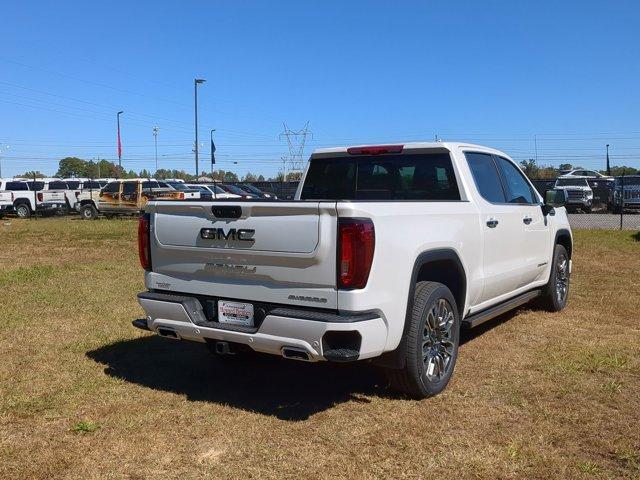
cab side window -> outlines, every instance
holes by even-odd
[[[507,203],[524,204],[533,204],[537,202],[529,183],[521,172],[513,163],[506,159],[498,156],[496,159],[504,180],[507,199]]]
[[[482,197],[486,200],[493,203],[505,203],[506,199],[505,195],[497,168],[491,154],[467,152],[465,155],[477,188]]]

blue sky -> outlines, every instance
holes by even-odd
[[[199,91],[201,160],[208,170],[210,128],[216,128],[217,166],[243,175],[246,171],[275,175],[288,148],[279,135],[284,120],[292,130],[302,128],[307,121],[313,134],[305,153],[318,146],[434,139],[471,141],[501,148],[517,159],[534,157],[536,136],[539,164],[569,163],[603,169],[604,145],[610,142],[613,163],[640,166],[640,54],[639,3],[634,1],[521,2],[517,1],[321,1],[99,2],[3,2],[2,43],[0,49],[0,144],[4,177],[35,169],[52,174],[63,156],[115,159],[115,113],[122,109],[123,166],[136,170],[155,167],[152,126],[159,125],[159,167],[193,170],[193,77],[208,79]]]

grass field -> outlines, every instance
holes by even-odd
[[[251,478],[640,478],[640,237],[628,231],[575,231],[574,269],[569,308],[557,315],[523,308],[464,336],[454,378],[444,394],[422,402],[392,396],[376,370],[366,364],[342,366],[298,363],[269,357],[254,365],[214,360],[201,344],[169,341],[134,329],[129,322],[142,314],[134,295],[144,289],[135,246],[135,221],[127,220],[86,221],[56,218],[0,223],[0,478],[128,478],[132,479]]]

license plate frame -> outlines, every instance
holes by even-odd
[[[252,327],[254,326],[254,305],[251,303],[228,300],[218,300],[217,305],[217,319],[219,323],[233,325]]]

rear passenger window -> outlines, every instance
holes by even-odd
[[[505,184],[508,203],[525,204],[532,204],[537,202],[534,199],[534,195],[530,186],[524,176],[516,166],[511,162],[501,157],[497,157],[497,162],[502,173]]]
[[[477,188],[484,199],[493,203],[505,203],[506,199],[495,163],[491,155],[482,153],[475,153],[467,152],[465,155]]]
[[[6,186],[6,190],[21,191],[27,191],[28,189],[27,183],[23,182],[7,182]]]

